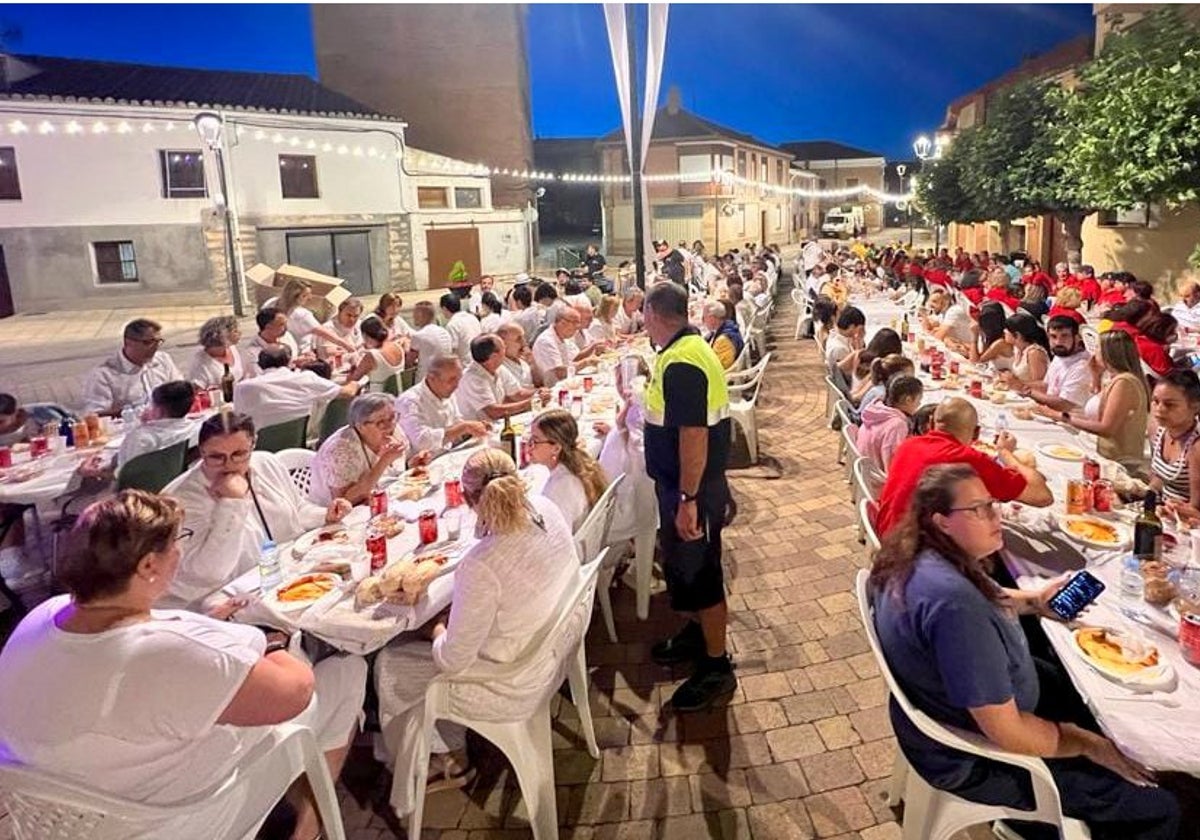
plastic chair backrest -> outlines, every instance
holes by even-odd
[[[1095,355],[1099,350],[1100,337],[1098,331],[1092,326],[1088,324],[1080,325],[1079,331],[1084,346],[1088,353]]]
[[[886,477],[869,457],[861,456],[854,463],[852,468],[854,480],[861,498],[877,501]]]
[[[347,424],[348,413],[351,397],[338,397],[331,401],[325,406],[325,410],[320,423],[318,441],[318,447],[333,433]]]
[[[382,391],[393,396],[398,396],[401,392],[401,388],[398,375],[395,374],[386,378],[382,384]]]
[[[302,496],[307,497],[311,486],[312,464],[316,454],[313,450],[294,448],[288,448],[274,454],[287,471],[293,483],[300,492]]]
[[[403,369],[399,376],[400,391],[406,391],[415,385],[417,368],[414,366]]]
[[[772,355],[768,352],[756,366],[757,370],[749,380],[741,383],[727,383],[727,388],[732,402],[747,404],[751,406],[755,404],[760,391],[762,382],[765,375],[766,363]]]
[[[586,563],[588,559],[597,555],[605,545],[616,508],[617,492],[626,477],[624,472],[614,478],[574,534],[574,538],[579,552],[581,563]]]
[[[878,511],[878,503],[870,498],[863,498],[859,504],[859,519],[870,551],[872,555],[880,550],[881,542],[875,527]]]
[[[309,419],[307,415],[280,423],[257,430],[255,450],[274,453],[291,448],[304,448],[307,438],[307,425]]]
[[[860,615],[873,653],[890,692],[904,714],[924,735],[943,745],[977,756],[1021,767],[1031,773],[1038,813],[1061,825],[1062,821],[1061,805],[1056,785],[1045,763],[1039,758],[1006,752],[993,747],[983,736],[941,724],[913,706],[897,682],[883,653],[874,622],[874,610],[870,600],[868,587],[869,571],[859,570],[856,581],[856,592],[860,608]]]
[[[125,463],[118,471],[116,482],[118,490],[138,489],[157,494],[172,481],[184,472],[188,442],[184,440],[157,451],[142,454]]]

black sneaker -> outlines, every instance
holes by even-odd
[[[694,661],[706,654],[706,647],[701,627],[698,622],[689,621],[678,634],[654,645],[651,650],[651,658],[657,664],[666,666]]]
[[[671,706],[678,712],[685,713],[706,711],[732,695],[739,683],[729,666],[723,669],[701,668],[677,688],[671,699]]]

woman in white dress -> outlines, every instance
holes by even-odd
[[[542,495],[556,503],[573,531],[577,530],[608,485],[608,479],[599,464],[580,444],[576,419],[565,409],[550,409],[538,415],[532,423],[529,442],[529,462],[543,465],[550,470],[550,475],[542,489]]]
[[[501,300],[491,291],[486,291],[481,294],[479,311],[481,331],[485,333],[494,333],[504,320],[504,309]]]
[[[191,531],[181,526],[185,513],[176,499],[132,490],[89,506],[73,526],[55,573],[67,593],[42,603],[22,620],[0,656],[0,750],[23,764],[112,795],[150,805],[168,805],[201,795],[226,779],[243,757],[272,736],[271,726],[291,720],[313,729],[335,780],[341,769],[364,702],[367,667],[361,656],[333,656],[313,667],[288,652],[288,636],[189,612],[152,609],[173,579]],[[139,840],[229,836],[241,802],[220,797],[187,809],[184,817],[135,821],[122,836]],[[302,840],[319,836],[319,819],[299,785],[290,796],[299,816],[292,837]]]
[[[341,338],[351,343],[355,348],[355,352],[360,351],[363,345],[363,339],[360,328],[360,321],[363,311],[363,305],[361,301],[355,298],[348,298],[339,305],[337,312],[324,326]],[[340,346],[328,341],[323,340],[318,342],[316,348],[319,359],[330,359],[343,350]]]
[[[314,339],[318,339],[339,347],[348,352],[354,352],[356,348],[352,342],[340,336],[328,327],[321,325],[314,314],[306,307],[312,298],[312,288],[309,283],[292,278],[285,285],[275,305],[279,309],[287,316],[288,331],[295,340],[302,354],[313,349]]]
[[[523,654],[536,634],[557,616],[566,593],[578,583],[580,564],[571,531],[554,504],[538,496],[530,499],[511,459],[498,449],[485,448],[468,458],[460,478],[465,503],[475,513],[477,542],[465,553],[455,570],[453,596],[448,618],[436,617],[427,627],[427,641],[404,636],[379,653],[375,665],[380,724],[388,754],[395,764],[390,804],[400,817],[411,811],[417,795],[412,782],[417,761],[430,760],[430,789],[464,785],[469,779],[462,728],[440,722],[432,735],[433,757],[417,755],[413,745],[423,721],[425,693],[430,682],[441,674],[456,675],[474,667],[510,663]],[[518,718],[533,714],[549,686],[494,680],[453,688],[451,702],[466,716]],[[549,645],[529,673],[561,674]]]
[[[361,323],[361,329],[364,353],[348,377],[349,381],[357,380],[364,376],[368,377],[370,391],[383,391],[386,382],[394,376],[399,376],[405,368],[406,355],[408,348],[408,338],[395,339],[391,337],[386,327],[378,317],[371,315]]]
[[[241,336],[237,319],[231,316],[219,316],[210,319],[201,326],[198,337],[200,345],[190,363],[187,375],[187,379],[203,390],[220,386],[227,366],[237,383],[245,377],[242,355],[236,349]]]

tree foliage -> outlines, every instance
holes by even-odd
[[[940,159],[923,162],[916,190],[916,202],[925,213],[940,224],[952,222],[987,221],[987,214],[971,201],[972,196],[962,183],[962,156],[970,141],[969,130],[958,137]]]
[[[1200,199],[1200,29],[1181,18],[1178,8],[1166,6],[1152,12],[1126,32],[1109,36],[1100,55],[1081,69],[1077,89],[1057,92],[1053,98],[1063,114],[1062,129],[1056,133],[1051,164],[1060,168],[1067,177],[1079,185],[1079,198],[1089,206],[1121,210],[1143,201],[1181,202]]]

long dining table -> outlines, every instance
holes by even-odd
[[[1014,504],[1005,505],[1006,550],[1002,553],[1007,569],[1022,589],[1037,590],[1066,571],[1085,567],[1107,587],[1089,609],[1076,621],[1067,623],[1043,619],[1041,623],[1054,650],[1079,693],[1106,734],[1131,757],[1156,770],[1200,774],[1200,669],[1184,660],[1178,640],[1181,622],[1170,611],[1121,594],[1120,576],[1129,545],[1107,550],[1080,543],[1065,529],[1067,482],[1083,478],[1081,458],[1052,458],[1056,446],[1072,449],[1099,463],[1105,479],[1122,478],[1123,468],[1097,455],[1096,437],[1042,417],[1021,421],[1012,412],[1023,403],[1016,395],[1006,396],[1003,404],[971,397],[966,390],[947,390],[944,380],[936,382],[918,368],[918,374],[926,386],[925,403],[937,403],[951,395],[966,398],[979,412],[982,440],[989,440],[1002,424],[1016,437],[1019,449],[1031,451],[1055,498],[1052,507],[1040,509]],[[1075,631],[1084,625],[1109,629],[1136,643],[1156,647],[1165,677],[1145,683],[1115,678],[1093,666],[1077,642]],[[1168,522],[1167,531],[1175,545],[1163,557],[1177,571],[1200,559],[1200,529],[1189,530]],[[868,334],[892,325],[906,313],[899,305],[880,293],[851,300],[867,316]],[[1114,512],[1089,515],[1114,524],[1131,534],[1136,508],[1119,504]],[[959,360],[962,383],[976,373],[963,358],[947,351],[947,358]],[[920,320],[909,313],[910,330],[921,336]],[[905,352],[916,360],[916,346],[905,342]],[[923,336],[923,344],[937,345],[931,336]]]

